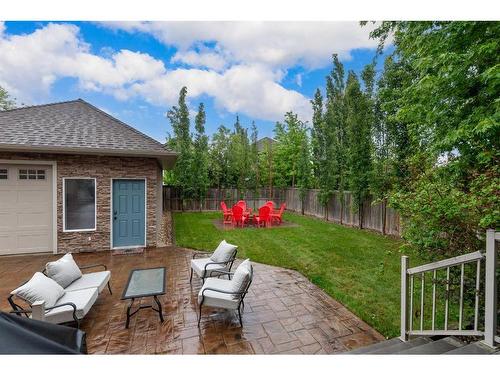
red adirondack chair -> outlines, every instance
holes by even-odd
[[[260,227],[261,226],[266,226],[271,225],[271,218],[270,216],[271,210],[269,205],[265,205],[261,207],[260,206],[258,215],[253,215],[253,220],[254,224]]]
[[[252,209],[247,207],[246,202],[243,200],[241,200],[237,202],[237,205],[242,207],[243,209],[243,215],[246,216],[246,220],[248,221],[250,214],[251,216]]]
[[[222,202],[220,203],[223,214],[223,224],[232,224],[232,211],[228,209],[226,204],[224,203],[226,202]]]
[[[270,207],[271,213],[273,212],[274,208],[274,202],[270,201],[267,201],[265,204],[265,205]]]
[[[279,223],[280,225],[282,222],[282,215],[286,208],[286,204],[284,202],[282,205],[281,203],[280,209],[277,211],[275,211],[270,214],[272,223],[274,221]]]
[[[237,204],[232,207],[232,223],[233,227],[235,227],[239,226],[243,227],[247,219],[247,218],[244,214],[244,210],[243,210],[242,206]]]

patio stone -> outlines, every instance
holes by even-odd
[[[247,295],[243,315],[243,329],[239,325],[236,312],[204,307],[200,327],[197,326],[198,312],[197,295],[202,283],[195,275],[192,286],[189,282],[189,265],[193,250],[170,246],[168,247],[147,249],[142,254],[116,255],[106,252],[74,254],[75,259],[80,265],[104,263],[112,273],[111,283],[113,296],[105,289],[81,324],[81,329],[87,333],[88,352],[92,354],[299,354],[321,354],[338,353],[383,340],[380,334],[297,272],[276,267],[254,263],[254,280]],[[149,309],[142,310],[131,318],[129,330],[125,328],[127,302],[119,299],[132,268],[167,267],[167,283],[166,294],[159,297],[163,307],[164,323],[160,322],[157,313]],[[61,255],[0,256],[0,310],[10,310],[7,300],[9,292],[32,276],[34,272],[41,270],[46,262],[56,259]],[[141,303],[150,304],[149,298],[143,298]],[[237,260],[234,268],[241,261]]]

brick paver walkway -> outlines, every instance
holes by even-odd
[[[79,265],[105,263],[112,272],[111,284],[114,294],[112,295],[105,289],[88,315],[83,319],[81,327],[87,334],[88,353],[110,353],[150,354],[154,353],[191,354],[195,353],[266,354],[321,354],[341,352],[383,340],[380,334],[297,272],[261,264],[254,264],[254,280],[245,301],[245,309],[243,315],[243,329],[239,325],[236,312],[205,308],[200,328],[197,327],[197,296],[201,283],[194,275],[192,286],[189,282],[189,264],[193,251],[175,247],[147,249],[144,254],[126,255],[113,255],[109,252],[74,254]],[[160,323],[157,313],[149,309],[142,310],[131,318],[130,329],[125,329],[127,301],[119,300],[131,269],[156,266],[167,266],[167,294],[161,297],[165,321]],[[48,261],[60,257],[49,255],[30,255],[26,256],[0,257],[0,309],[9,310],[7,301],[8,293],[23,281],[28,279]],[[142,303],[150,303],[146,298]]]

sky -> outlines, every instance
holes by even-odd
[[[188,89],[188,100],[192,123],[199,103],[204,102],[207,115],[206,131],[211,136],[221,123],[231,129],[238,115],[243,126],[249,127],[255,120],[260,137],[272,137],[275,122],[282,120],[286,111],[295,111],[303,121],[310,121],[312,112],[310,100],[318,87],[324,94],[325,77],[331,70],[331,55],[337,52],[347,71],[351,69],[358,73],[375,58],[377,41],[369,39],[370,26],[362,27],[356,22],[218,22],[214,21],[172,22],[4,22],[0,21],[0,85],[21,103],[31,105],[70,100],[81,98],[163,143],[171,128],[165,113],[177,102],[179,90],[185,85]]]

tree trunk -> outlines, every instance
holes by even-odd
[[[358,218],[359,228],[362,229],[363,229],[363,202],[361,202],[359,203],[358,212]]]

